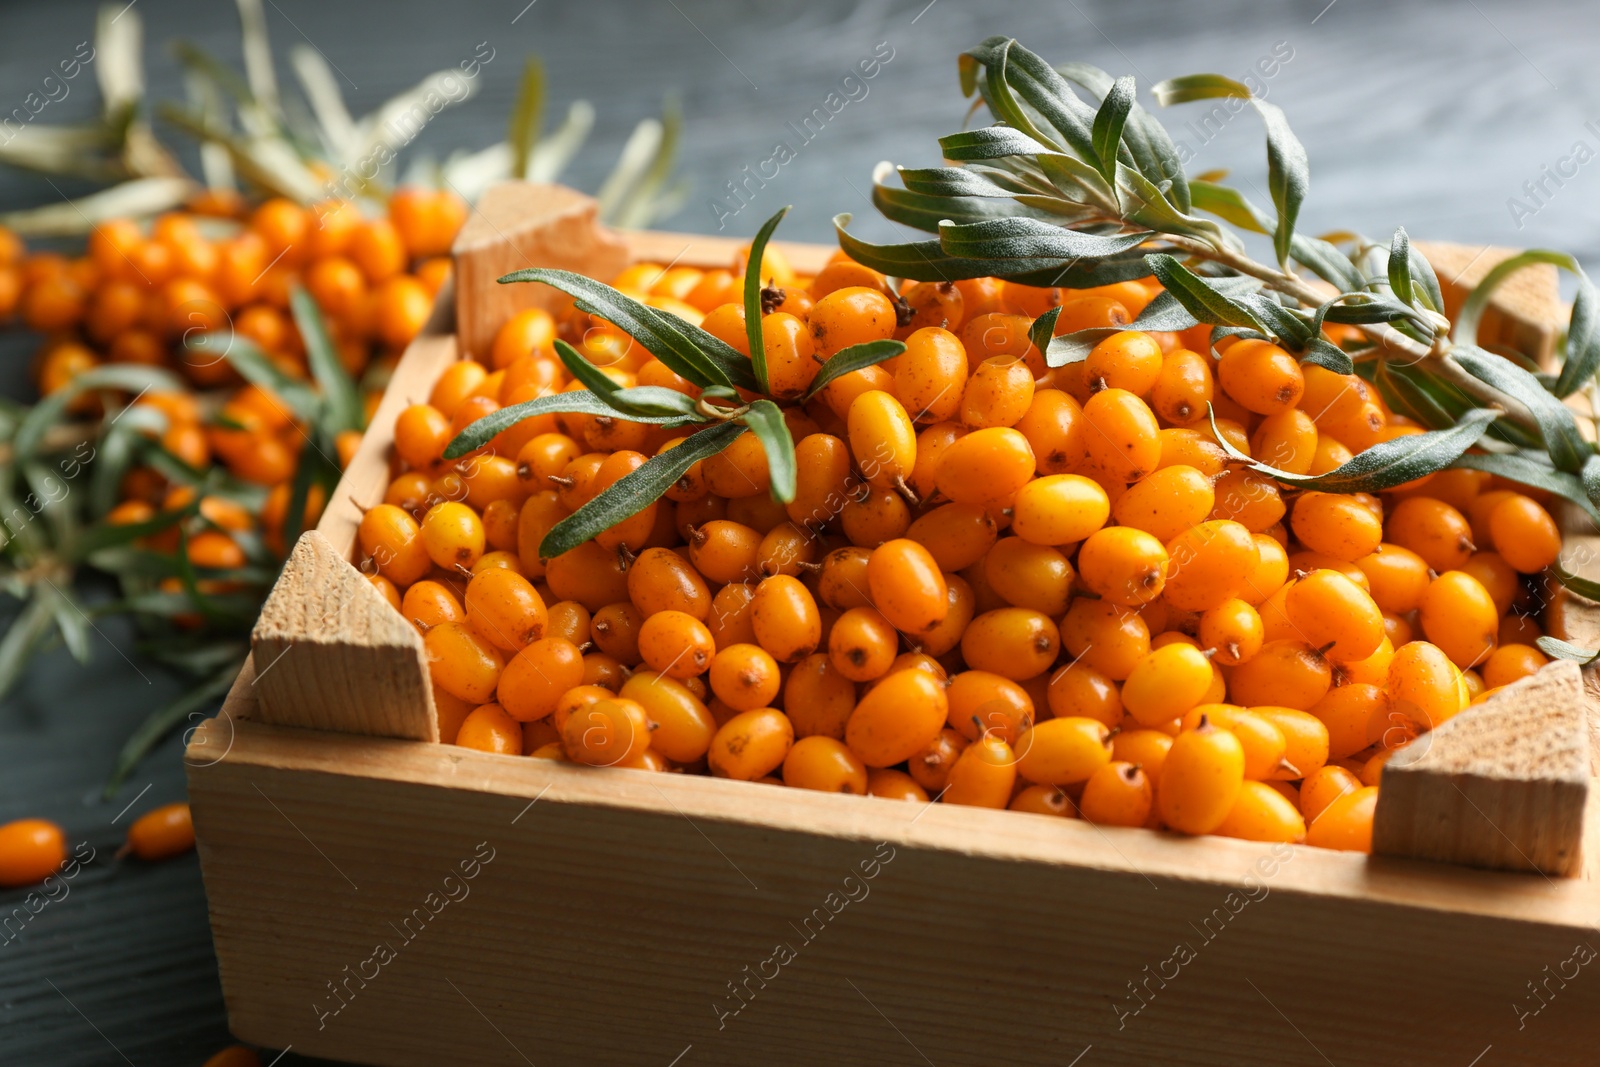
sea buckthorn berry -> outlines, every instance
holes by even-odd
[[[1216,479],[1213,489],[1214,501],[1209,517],[1213,519],[1235,521],[1253,533],[1265,531],[1281,521],[1286,510],[1279,487],[1273,479],[1254,470],[1239,468],[1228,472]]]
[[[1269,721],[1282,732],[1286,743],[1284,755],[1285,766],[1279,768],[1271,777],[1280,780],[1293,780],[1314,772],[1327,763],[1330,737],[1327,727],[1311,712],[1295,708],[1267,705],[1250,707],[1250,712]]]
[[[1202,719],[1231,733],[1239,740],[1244,756],[1244,778],[1252,780],[1266,780],[1275,776],[1283,767],[1287,741],[1282,730],[1265,717],[1234,705],[1207,703],[1195,707],[1185,714],[1181,724],[1183,729],[1196,729]]]
[[[1328,765],[1307,776],[1300,789],[1300,810],[1308,824],[1314,821],[1332,803],[1339,798],[1362,788],[1360,780],[1344,767]]]
[[[1159,378],[1163,367],[1163,355],[1159,344],[1147,333],[1129,330],[1114,334],[1099,342],[1088,354],[1085,369],[1093,392],[1113,387],[1142,397],[1150,392]]]
[[[1183,531],[1206,520],[1216,502],[1212,479],[1192,467],[1179,464],[1161,467],[1129,487],[1118,499],[1111,512],[1119,525],[1145,531],[1165,544]],[[1230,515],[1217,517],[1237,518]]]
[[[1308,548],[1343,561],[1355,561],[1372,554],[1383,540],[1382,520],[1352,497],[1318,492],[1305,492],[1296,500],[1291,519],[1292,528],[1297,539]],[[1391,533],[1396,529],[1391,519]]]
[[[1214,650],[1215,662],[1225,666],[1235,666],[1249,659],[1259,651],[1264,641],[1263,621],[1255,608],[1243,599],[1232,598],[1202,613],[1198,633],[1201,646]]]
[[[970,742],[967,737],[955,730],[946,728],[940,731],[936,737],[907,760],[907,768],[910,775],[921,788],[934,795],[941,793],[948,784],[950,771],[961,754]]]
[[[527,579],[512,571],[497,568],[475,574],[468,584],[465,596],[465,610],[468,621],[478,634],[503,650],[516,651],[543,637],[547,624],[547,613],[545,603]]]
[[[990,589],[1011,606],[1033,609],[1053,617],[1064,614],[1070,601],[1074,570],[1066,556],[1055,548],[1032,543],[1020,537],[1006,537],[995,543],[982,559],[983,575]]]
[[[834,625],[828,639],[828,653],[835,670],[852,681],[868,681],[888,672],[898,651],[898,633],[881,614],[869,607],[857,607],[844,612]]]
[[[717,495],[733,499],[767,494],[770,487],[770,471],[765,450],[756,434],[745,433],[736,438],[720,452],[701,461],[703,474],[711,492]]]
[[[1511,611],[1513,605],[1524,590],[1520,575],[1498,552],[1479,551],[1474,553],[1460,569],[1478,580],[1489,594],[1494,603],[1498,614],[1503,615]]]
[[[628,699],[600,699],[573,712],[562,727],[562,742],[568,757],[574,761],[594,766],[618,766],[639,758],[651,744],[651,731],[645,709],[636,702]]]
[[[1283,349],[1267,341],[1246,339],[1234,342],[1222,353],[1217,370],[1217,380],[1229,397],[1246,409],[1257,414],[1270,415],[1295,407],[1300,400],[1305,388],[1305,380],[1298,362]]]
[[[1183,348],[1179,348],[1165,354],[1154,383],[1149,390],[1148,400],[1155,413],[1166,422],[1180,426],[1195,422],[1206,414],[1207,406],[1214,398],[1214,382],[1209,361],[1202,354]]]
[[[1326,659],[1311,646],[1296,640],[1267,641],[1255,657],[1233,669],[1228,681],[1229,692],[1236,703],[1248,706],[1271,704],[1306,709],[1312,707],[1325,696],[1331,684],[1331,669]]]
[[[466,614],[461,603],[451,590],[439,582],[424,580],[416,582],[407,588],[400,606],[400,612],[424,634],[433,627],[446,622],[466,622]]]
[[[582,448],[576,441],[564,434],[551,432],[537,435],[521,447],[516,458],[518,478],[532,491],[539,491],[560,484],[552,480],[561,477],[568,466],[582,454]]]
[[[1047,690],[1047,704],[1052,715],[1058,718],[1075,717],[1091,718],[1101,722],[1109,728],[1115,728],[1122,722],[1124,711],[1120,693],[1116,683],[1100,671],[1082,662],[1064,665],[1051,676]]]
[[[962,750],[951,769],[941,799],[946,804],[988,807],[998,809],[1005,808],[1010,801],[1017,777],[1016,757],[1009,745],[998,737],[986,736]]]
[[[1160,595],[1165,584],[1169,558],[1163,544],[1153,535],[1131,527],[1115,526],[1102,529],[1091,535],[1083,544],[1078,553],[1078,564],[1081,580],[1092,591],[1111,603],[1127,606],[1138,606]]]
[[[1297,408],[1290,408],[1265,417],[1256,428],[1251,438],[1251,454],[1257,460],[1280,470],[1296,474],[1307,473],[1315,456],[1318,436],[1316,427],[1311,418]]]
[[[1467,562],[1474,550],[1471,527],[1466,518],[1454,508],[1437,500],[1421,496],[1402,499],[1395,506],[1388,517],[1388,540],[1412,551],[1422,557],[1433,570],[1439,573],[1458,569]]]
[[[727,705],[737,711],[745,711],[766,706],[776,698],[781,684],[781,674],[774,657],[765,649],[753,644],[735,644],[722,649],[711,659],[708,677],[712,692]]]
[[[734,644],[755,644],[756,640],[750,610],[750,604],[754,596],[755,586],[749,583],[732,582],[725,585],[712,597],[710,610],[704,619],[718,649],[722,649]]]
[[[1165,599],[1171,606],[1190,611],[1204,611],[1240,594],[1257,566],[1259,552],[1251,532],[1239,523],[1228,520],[1212,520],[1200,524],[1180,534],[1166,545],[1170,561],[1164,593]]]
[[[1137,663],[1122,686],[1121,697],[1125,710],[1143,726],[1153,727],[1181,716],[1203,700],[1212,682],[1211,660],[1195,647],[1182,643],[1173,643],[1153,650]]]
[[[1076,817],[1077,811],[1072,799],[1059,787],[1042,785],[1029,785],[1017,791],[1008,805],[1006,810],[1070,818]]]
[[[968,383],[968,363],[965,349],[954,333],[942,328],[923,328],[906,337],[906,350],[897,359],[894,372],[894,394],[906,410],[917,421],[937,422],[954,418],[961,409],[963,392]]]
[[[1162,451],[1159,425],[1149,407],[1135,394],[1119,389],[1105,389],[1093,395],[1083,407],[1085,423],[1084,440],[1087,463],[1107,476],[1125,483],[1137,481],[1158,467]]]
[[[1218,835],[1252,841],[1298,843],[1304,840],[1306,828],[1302,815],[1288,798],[1265,782],[1246,780],[1242,784],[1233,807],[1212,832]]]
[[[504,659],[496,648],[463,623],[450,622],[433,627],[423,636],[432,678],[439,687],[459,698],[481,704],[492,699],[501,676]]]
[[[898,770],[882,768],[867,768],[867,786],[868,794],[874,797],[898,801],[907,801],[923,804],[927,803],[929,799],[927,792],[906,773]]]
[[[952,501],[983,504],[1008,501],[1034,477],[1035,459],[1027,438],[1015,429],[1004,427],[992,427],[974,431],[951,443],[945,451],[936,472],[937,489]]]
[[[827,293],[817,300],[810,312],[808,319],[816,352],[825,359],[848,347],[873,341],[892,338],[897,325],[894,307],[886,296],[876,289],[859,286],[850,286]]]
[[[704,621],[711,611],[713,599],[705,580],[692,565],[674,550],[656,547],[642,551],[628,569],[627,585],[630,602],[646,617],[667,611],[679,611]]]
[[[64,834],[59,826],[45,820],[26,818],[0,825],[0,887],[12,888],[35,884],[55,873],[67,859],[67,851]]]
[[[1499,688],[1536,673],[1550,660],[1535,647],[1517,644],[1499,646],[1483,666],[1482,680],[1487,688]]]
[[[446,501],[431,508],[424,518],[421,528],[422,541],[429,557],[436,566],[449,569],[458,565],[470,568],[484,552],[486,537],[481,518],[466,504]]]
[[[1526,496],[1514,494],[1498,502],[1489,513],[1488,524],[1490,536],[1497,551],[1516,571],[1523,573],[1536,573],[1553,564],[1561,552],[1561,535],[1555,521],[1541,505]]]
[[[696,570],[710,581],[718,584],[748,580],[759,576],[759,553],[762,535],[748,526],[725,520],[714,520],[697,527],[689,539],[690,561]]]
[[[845,742],[868,766],[887,767],[910,759],[941,733],[948,713],[948,702],[943,682],[919,670],[893,671],[860,698],[846,725]]]
[[[1112,736],[1114,761],[1126,762],[1140,766],[1148,778],[1153,789],[1158,787],[1166,756],[1173,742],[1173,736],[1160,730],[1140,729],[1123,729]]]
[[[769,389],[773,395],[782,398],[799,398],[810,386],[820,366],[813,357],[815,350],[814,341],[806,323],[792,314],[779,311],[763,316],[761,323]]]
[[[514,718],[520,721],[531,721],[549,716],[565,692],[583,683],[584,660],[576,645],[561,637],[550,637],[533,642],[514,655],[500,676],[497,693],[498,702]]]
[[[590,637],[600,652],[627,666],[637,666],[643,661],[638,648],[638,634],[643,622],[643,616],[633,604],[626,602],[619,602],[601,608],[591,619]]]
[[[482,517],[485,528],[486,544],[492,551],[516,553],[521,500],[499,499],[490,502],[484,509]]]
[[[962,570],[982,559],[996,542],[997,528],[994,518],[980,505],[967,503],[949,503],[927,512],[910,524],[905,532],[906,536],[927,548],[937,564],[944,571]]]
[[[1084,422],[1082,408],[1072,396],[1059,389],[1039,389],[1033,395],[1033,399],[1024,415],[1014,424],[1014,428],[1023,434],[1034,454],[1039,475],[1068,473],[1080,463],[1084,455]]]
[[[989,427],[1013,427],[1027,412],[1033,400],[1034,390],[1033,373],[1021,357],[1010,355],[998,355],[982,360],[966,383],[959,404],[959,418],[964,425],[977,429]]]
[[[548,637],[565,639],[576,646],[589,639],[592,622],[591,613],[579,603],[569,600],[564,600],[548,605]]]
[[[1057,474],[1037,478],[1024,485],[1016,492],[1012,506],[1012,530],[1020,538],[1038,545],[1062,545],[1084,540],[1103,528],[1111,512],[1111,505],[1105,490],[1090,478],[1072,474]]]
[[[1215,831],[1233,808],[1244,782],[1244,753],[1239,740],[1230,732],[1202,719],[1195,729],[1180,733],[1173,741],[1162,768],[1157,796],[1159,815],[1169,828],[1186,834],[1206,834]]]
[[[416,404],[403,409],[397,417],[394,428],[395,450],[402,460],[411,468],[426,468],[439,461],[453,434],[451,420],[442,412],[428,404]]]
[[[849,441],[858,466],[870,485],[886,489],[905,484],[915,467],[916,449],[916,432],[907,411],[892,394],[878,390],[871,390],[856,397],[850,407],[847,421]]]
[[[1320,569],[1295,582],[1287,591],[1285,605],[1288,621],[1301,638],[1336,663],[1363,659],[1376,650],[1384,636],[1382,613],[1366,592],[1342,574],[1334,570]]]
[[[1087,821],[1102,825],[1133,827],[1147,825],[1154,802],[1154,792],[1151,779],[1139,765],[1118,760],[1106,764],[1095,771],[1086,782],[1078,804],[1079,813]]]
[[[523,737],[520,723],[499,704],[489,703],[475,708],[460,723],[453,743],[459,746],[503,755],[521,755],[523,748]]]
[[[783,761],[783,777],[785,785],[821,791],[862,795],[867,792],[867,767],[845,744],[830,737],[814,735],[796,741]]]
[[[1024,778],[1037,784],[1064,786],[1086,781],[1097,771],[1109,764],[1112,754],[1109,732],[1103,723],[1089,718],[1067,717],[1046,720],[1023,732],[1014,745],[1017,761],[1017,772]]]
[[[976,612],[976,597],[970,584],[958,575],[946,575],[947,591],[947,611],[945,617],[933,627],[907,635],[911,642],[929,656],[943,656],[956,648]]]
[[[1385,732],[1404,723],[1404,715],[1395,712],[1392,722],[1389,696],[1380,684],[1356,682],[1341,685],[1330,690],[1324,698],[1309,709],[1327,728],[1329,759],[1344,759],[1382,741]]]
[[[685,679],[704,673],[708,668],[716,651],[713,640],[706,625],[689,613],[668,610],[656,613],[646,619],[639,632],[639,647],[642,658],[652,669],[674,678]]]
[[[947,584],[936,562],[926,548],[911,540],[895,539],[882,544],[874,550],[867,566],[868,589],[872,603],[895,628],[905,632],[917,633],[930,629],[944,619],[949,609]]]
[[[358,538],[362,553],[373,561],[378,573],[400,586],[409,586],[427,574],[432,565],[423,535],[416,521],[404,511],[390,504],[378,504],[364,514],[358,527]]]
[[[1403,614],[1413,611],[1419,606],[1431,579],[1427,562],[1415,552],[1395,544],[1383,543],[1374,551],[1354,561],[1367,577],[1370,595],[1385,613]]]
[[[899,492],[891,488],[880,488],[862,485],[857,488],[846,501],[840,513],[840,525],[845,535],[853,544],[871,548],[902,536],[908,531],[912,520],[911,510]]]
[[[1140,660],[1150,652],[1150,632],[1139,613],[1104,601],[1087,598],[1078,598],[1073,600],[1062,622],[1061,637],[1069,653],[1078,661],[1092,667],[1114,680],[1126,679]]]
[[[821,526],[835,517],[846,504],[852,479],[850,451],[844,440],[830,434],[816,433],[801,438],[795,445],[796,467],[796,496],[785,508],[791,522],[807,526]]]
[[[832,550],[824,558],[818,580],[818,591],[824,604],[836,610],[845,611],[855,607],[870,605],[871,601],[866,568],[874,550],[858,546],[849,546]]]
[[[982,670],[966,670],[951,677],[946,692],[948,707],[947,717],[949,726],[970,741],[985,733],[993,733],[1012,745],[1034,722],[1034,705],[1026,690],[1010,679]]]
[[[1373,817],[1375,813],[1378,791],[1377,787],[1364,787],[1336,798],[1327,804],[1307,829],[1305,844],[1321,848],[1370,853]]]
[[[998,312],[981,312],[969,307],[967,321],[961,332],[961,339],[971,361],[977,362],[997,356],[1021,357],[1031,365],[1036,364],[1037,374],[1045,370],[1042,355],[1031,343],[1030,330],[1032,323],[1027,315]]]
[[[758,643],[780,662],[793,662],[815,651],[822,639],[822,623],[816,604],[809,590],[797,579],[783,574],[763,579],[757,586],[751,602],[752,623]]]
[[[718,727],[704,704],[681,681],[650,671],[641,670],[634,673],[623,684],[617,695],[640,704],[651,727],[650,748],[676,763],[690,763],[704,756]]]
[[[1499,633],[1499,645],[1518,644],[1536,645],[1538,638],[1544,635],[1537,621],[1526,616],[1512,613],[1502,618]]]
[[[993,672],[1019,682],[1044,673],[1054,662],[1060,646],[1059,630],[1049,616],[1029,609],[1008,607],[985,612],[974,617],[961,638],[962,655],[971,668]]]
[[[1461,682],[1460,671],[1443,650],[1428,642],[1412,641],[1396,649],[1388,671],[1387,688],[1393,708],[1417,723],[1433,729],[1456,714],[1465,706],[1465,693]]]
[[[827,654],[817,653],[803,659],[794,665],[783,685],[784,706],[791,719],[798,737],[821,735],[843,740],[846,723],[855,706],[856,686],[835,668]]]
[[[1485,661],[1498,645],[1499,617],[1494,602],[1478,580],[1462,571],[1449,571],[1436,578],[1424,593],[1419,609],[1422,630],[1430,642],[1438,647],[1459,667],[1464,669]]]
[[[1157,469],[1178,465],[1190,466],[1211,478],[1219,477],[1227,467],[1228,456],[1208,433],[1184,428],[1168,428],[1160,431],[1161,457]]]

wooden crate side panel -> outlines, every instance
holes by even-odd
[[[1539,1007],[1524,986],[1566,962],[1586,933],[1571,922],[1519,920],[1347,897],[1305,891],[1331,857],[1380,882],[1389,864],[1239,842],[1195,843],[1196,878],[1137,863],[1146,843],[1163,839],[999,813],[929,810],[921,821],[887,802],[812,796],[802,808],[834,807],[833,829],[805,831],[765,815],[707,817],[702,798],[655,795],[648,775],[555,768],[511,795],[483,788],[514,761],[458,760],[454,784],[362,777],[271,758],[229,760],[190,774],[232,1026],[241,1037],[339,1059],[396,1065],[546,1062],[671,1064],[772,1064],[930,1062],[947,1065],[1070,1063],[1091,1044],[1094,1063],[1319,1062],[1312,1045],[1334,1063],[1467,1064],[1489,1044],[1532,1063],[1590,1063],[1588,1020],[1600,1006],[1600,982],[1573,981],[1521,1031],[1517,1011]],[[1035,827],[1105,838],[1099,853],[1129,852],[1122,869],[1067,864],[1029,839]],[[1526,895],[1529,917],[1579,883],[1483,874]],[[578,800],[594,784],[625,796],[628,804]],[[953,829],[975,848],[951,848]],[[1399,864],[1402,881],[1424,865]]]

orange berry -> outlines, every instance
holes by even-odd
[[[782,765],[794,743],[794,728],[782,711],[764,707],[741,712],[722,725],[714,737],[707,755],[710,768],[714,775],[752,781],[771,773]]]
[[[1497,551],[1516,571],[1523,573],[1537,573],[1554,563],[1560,554],[1561,534],[1554,520],[1540,504],[1521,494],[1512,494],[1496,504],[1488,515],[1488,525],[1491,538]]]
[[[1305,380],[1297,361],[1280,347],[1264,340],[1240,340],[1228,346],[1219,360],[1217,371],[1218,382],[1229,397],[1251,412],[1269,415],[1294,407],[1300,400],[1305,388]]]
[[[1364,787],[1340,796],[1328,803],[1307,829],[1305,843],[1317,847],[1370,853],[1373,817],[1375,812],[1378,792],[1377,787]]]
[[[66,862],[67,852],[64,833],[59,826],[45,820],[26,818],[0,825],[0,887],[12,888],[36,884],[53,874]]]
[[[1247,780],[1242,783],[1233,806],[1212,832],[1221,836],[1264,842],[1299,843],[1305,838],[1306,828],[1302,815],[1288,798],[1265,782]]]
[[[867,792],[867,766],[844,744],[834,738],[814,735],[796,740],[783,761],[783,777],[785,785],[821,791],[862,795]]]
[[[1235,735],[1203,719],[1195,729],[1180,733],[1173,741],[1163,765],[1157,799],[1161,818],[1171,829],[1188,834],[1209,834],[1220,826],[1233,808],[1244,782],[1244,751]]]
[[[1064,786],[1086,781],[1099,770],[1109,764],[1113,753],[1109,732],[1103,723],[1089,718],[1068,717],[1044,720],[1025,732],[1016,740],[1017,773],[1033,783]]]
[[[1459,667],[1464,669],[1482,662],[1495,650],[1498,641],[1499,615],[1492,598],[1477,579],[1462,571],[1448,571],[1430,583],[1418,608],[1423,632],[1431,643],[1437,646]]]
[[[867,766],[885,767],[908,760],[941,733],[948,714],[948,701],[944,687],[939,680],[921,671],[907,670],[890,673],[860,699],[846,725],[845,742]]]

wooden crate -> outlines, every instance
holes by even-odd
[[[458,355],[449,300],[407,353],[321,524],[322,553],[304,545],[288,578],[305,607],[269,607],[256,650],[222,711],[191,738],[189,784],[224,991],[233,1032],[266,1047],[390,1067],[451,1064],[936,1064],[940,1066],[1036,1064],[1592,1064],[1600,976],[1585,971],[1600,941],[1600,888],[1586,867],[1571,878],[1116,828],[970,808],[912,805],[699,777],[588,768],[438,745],[425,699],[416,697],[419,643],[372,611],[371,590],[349,565],[360,506],[380,500],[388,476],[391,422]],[[469,258],[489,249],[512,266],[561,261],[573,244],[541,242],[543,213],[621,255],[700,266],[727,264],[734,241],[662,233],[594,236],[591,205],[560,190],[511,189],[520,210],[486,209],[500,235],[464,234]],[[1455,841],[1446,790],[1519,812],[1556,792],[1591,800],[1586,769],[1575,784],[1568,765],[1508,771],[1492,751],[1464,765],[1423,763],[1390,827],[1424,855],[1443,837],[1477,849],[1497,825]],[[1581,714],[1570,672],[1499,715]],[[826,249],[786,247],[801,271],[815,270]],[[1580,631],[1590,606],[1566,601],[1562,616]],[[555,300],[548,288],[519,286],[518,300]],[[354,665],[350,645],[381,649]]]

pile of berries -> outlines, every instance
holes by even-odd
[[[753,433],[691,468],[656,502],[562,556],[541,559],[538,546],[552,526],[653,456],[682,443],[686,431],[581,413],[528,417],[460,461],[441,458],[458,431],[502,406],[576,387],[551,346],[562,336],[619,384],[697,391],[614,326],[588,313],[523,311],[499,332],[488,365],[459,361],[394,426],[398,475],[359,526],[361,562],[372,583],[425,635],[443,741],[492,752],[650,770],[702,773],[817,790],[1018,810],[1095,822],[1367,851],[1382,765],[1396,751],[1490,692],[1539,669],[1538,579],[1562,544],[1542,492],[1470,470],[1444,470],[1380,495],[1295,491],[1231,458],[1217,440],[1285,472],[1326,473],[1377,442],[1421,430],[1390,411],[1363,380],[1302,363],[1269,341],[1225,338],[1213,349],[1208,331],[1111,333],[1083,361],[1052,370],[1029,338],[1034,318],[1059,305],[1056,333],[1127,325],[1159,290],[1136,281],[1089,290],[1036,289],[993,279],[900,285],[838,254],[812,279],[800,279],[771,247],[763,258],[762,328],[771,396],[797,401],[826,357],[860,342],[901,338],[903,354],[831,381],[814,399],[785,408],[799,471],[795,500],[775,502],[764,447]],[[747,354],[740,259],[727,271],[635,264],[613,283],[626,295],[684,318]]]

